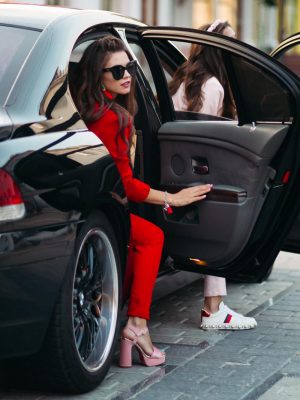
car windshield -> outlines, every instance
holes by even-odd
[[[0,66],[0,105],[4,105],[6,98],[25,59],[36,40],[40,32],[33,30],[23,28],[1,25],[0,26],[0,57],[1,61]]]

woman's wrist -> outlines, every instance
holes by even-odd
[[[171,197],[171,196],[166,190],[164,193],[164,201],[163,208],[167,214],[172,214],[173,211],[171,205],[172,207],[171,200],[172,202]]]
[[[166,202],[171,206],[175,206],[175,202],[172,194],[168,193],[170,192],[165,191],[165,202]]]
[[[167,196],[169,205],[172,206],[176,206],[175,202],[174,195],[167,192]]]

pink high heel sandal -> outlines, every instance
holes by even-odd
[[[165,353],[161,351],[153,345],[153,351],[151,355],[146,354],[137,342],[138,338],[144,335],[148,332],[148,328],[138,328],[131,325],[127,325],[126,329],[127,328],[134,333],[135,337],[134,339],[130,339],[122,336],[121,338],[120,353],[120,359],[119,363],[120,367],[132,367],[132,349],[135,345],[138,351],[141,363],[148,367],[161,365],[161,364],[165,363]]]

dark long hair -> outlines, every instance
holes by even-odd
[[[75,72],[70,75],[69,80],[71,93],[76,106],[83,119],[86,123],[93,122],[99,119],[109,109],[113,110],[118,117],[119,123],[119,132],[124,140],[127,141],[124,135],[124,128],[128,126],[136,112],[136,104],[134,91],[135,83],[134,77],[132,78],[130,93],[111,99],[101,90],[101,86],[103,69],[107,61],[111,54],[116,52],[125,51],[129,58],[132,58],[122,40],[111,35],[109,35],[95,41],[86,48],[78,65]],[[100,107],[95,107],[97,103]]]
[[[229,118],[234,118],[235,114],[235,108],[228,79],[222,56],[221,51],[211,46],[204,46],[196,44],[192,44],[189,57],[176,71],[169,85],[170,93],[172,97],[176,92],[183,81],[185,85],[185,94],[187,102],[187,111],[199,111],[203,105],[203,95],[201,89],[203,84],[211,77],[216,77],[224,88],[224,92],[223,111],[222,116]],[[231,26],[228,22],[220,22],[212,32],[222,34],[226,28]],[[208,24],[198,28],[201,30],[206,30],[212,25]]]

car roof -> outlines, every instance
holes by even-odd
[[[101,10],[84,10],[72,8],[66,8],[54,6],[49,6],[25,4],[4,3],[0,3],[0,24],[4,24],[16,26],[20,26],[35,29],[42,30],[46,28],[46,26],[59,19],[64,19],[69,16],[77,14],[83,17],[92,13],[93,15],[97,14],[100,23],[106,23],[117,22],[123,24],[130,24],[142,26],[146,26],[142,22],[130,17],[127,17],[113,12]]]

